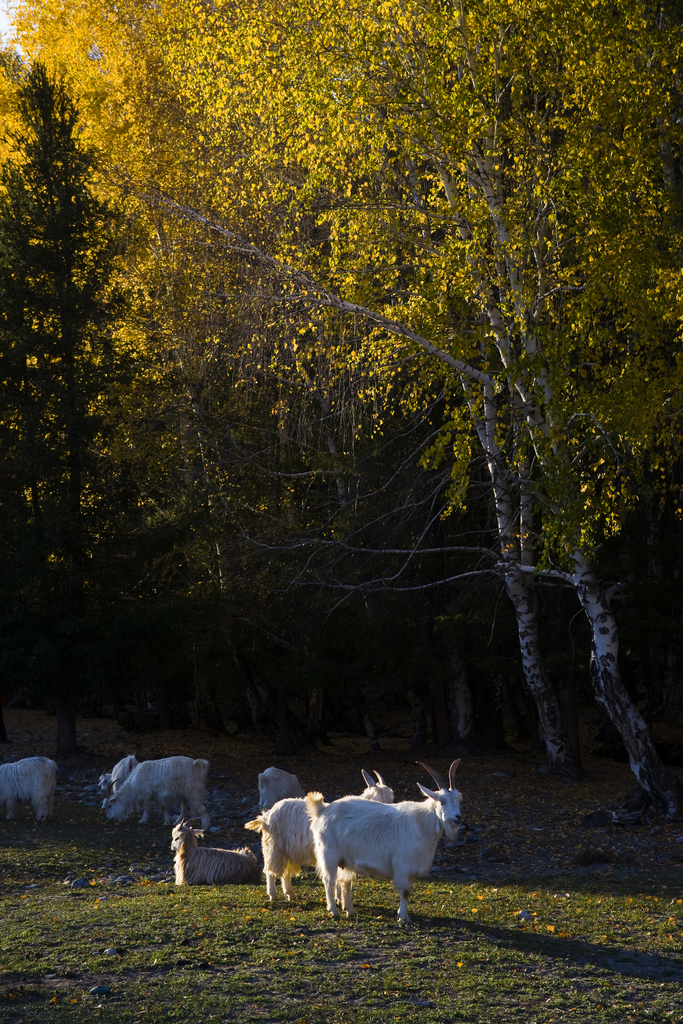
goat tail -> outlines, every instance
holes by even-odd
[[[267,824],[264,814],[250,821],[246,822],[244,826],[246,829],[258,831],[263,833],[268,831]]]
[[[318,792],[309,792],[306,797],[306,811],[308,816],[311,821],[317,818],[321,813],[324,807],[324,798],[322,794]]]

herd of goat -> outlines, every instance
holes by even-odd
[[[356,874],[390,879],[400,898],[398,918],[409,923],[407,900],[414,879],[429,872],[441,834],[456,840],[461,824],[461,796],[454,784],[459,759],[450,765],[448,782],[431,767],[419,761],[438,786],[434,791],[418,783],[425,800],[394,803],[394,794],[376,771],[376,782],[366,770],[362,774],[367,788],[359,796],[346,796],[327,804],[319,792],[305,794],[296,776],[273,767],[258,775],[261,814],[244,827],[260,832],[268,896],[275,899],[277,876],[288,900],[294,895],[291,878],[307,865],[316,867],[325,887],[327,908],[334,919],[339,918],[338,902],[348,915],[353,917],[352,886]],[[172,845],[175,855],[175,880],[177,885],[258,883],[262,871],[251,849],[227,850],[198,845],[210,823],[205,804],[208,761],[181,756],[138,762],[134,755],[128,755],[98,781],[108,819],[124,821],[134,812],[142,812],[140,823],[146,823],[153,804],[161,808],[166,826],[173,824]],[[0,805],[4,805],[11,820],[17,803],[31,802],[38,822],[52,815],[57,767],[54,761],[44,757],[31,757],[0,766]],[[192,828],[190,821],[201,818],[201,829]],[[173,819],[172,812],[180,804],[180,815]]]

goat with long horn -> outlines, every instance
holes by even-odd
[[[314,841],[317,866],[325,886],[328,910],[335,919],[339,916],[334,897],[335,883],[339,870],[383,878],[390,878],[400,898],[398,916],[401,921],[410,923],[407,907],[409,893],[415,878],[429,873],[439,839],[444,831],[450,840],[456,839],[462,822],[460,805],[461,795],[452,785],[447,789],[445,782],[432,768],[423,765],[438,785],[438,790],[433,791],[418,783],[419,788],[426,799],[422,802],[406,801],[396,804],[371,804],[357,797],[346,797],[326,805],[320,793],[309,793],[306,800],[306,808]],[[350,917],[356,913],[349,895],[342,903]],[[449,773],[451,784],[460,760],[451,763]]]

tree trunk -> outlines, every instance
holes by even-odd
[[[2,707],[2,700],[0,697],[0,743],[8,743],[10,742],[7,735],[4,722]]]
[[[374,725],[368,711],[366,699],[366,691],[361,694],[362,706],[362,712],[364,727],[369,740],[372,751],[380,751],[381,749],[375,730]]]
[[[680,675],[677,669],[680,650],[680,638],[683,632],[683,608],[678,615],[677,628],[671,630],[666,647],[663,691],[664,695],[659,707],[654,711],[658,714],[673,713],[680,711],[681,696]]]
[[[527,725],[519,709],[514,690],[514,684],[512,675],[505,678],[505,692],[508,703],[512,725],[512,740],[521,740],[531,736],[532,731]]]
[[[197,671],[195,679],[196,694],[195,705],[195,728],[199,729],[214,730],[223,735],[227,735],[221,712],[217,700],[215,683],[207,684],[203,671]]]
[[[444,686],[441,680],[434,680],[431,688],[432,692],[433,711],[434,721],[434,736],[439,750],[444,750],[449,746],[450,734],[448,715]]]
[[[159,727],[161,731],[171,730],[173,727],[173,720],[170,702],[168,695],[168,689],[165,683],[161,682],[157,687],[156,695],[159,719]]]
[[[573,672],[567,677],[566,688],[566,708],[567,730],[567,737],[582,774],[579,728],[578,716],[576,704],[576,682]]]
[[[287,703],[287,693],[284,684],[280,683],[277,688],[278,710],[278,717],[279,739],[283,754],[292,756],[295,752],[289,725],[289,711]]]
[[[270,722],[270,718],[267,714],[256,688],[250,680],[247,680],[245,688],[245,695],[252,723],[255,730],[259,735],[266,735],[268,731],[266,723]]]
[[[257,711],[257,705],[261,703],[272,721],[277,725],[279,737],[285,753],[295,753],[295,748],[317,750],[316,746],[288,706],[286,688],[281,683],[277,689],[277,697],[274,697],[269,687],[253,663],[244,658],[233,648],[233,658],[240,669],[247,683],[246,692],[252,715]]]
[[[579,599],[590,624],[592,635],[590,677],[598,702],[619,731],[628,754],[631,767],[639,783],[649,796],[656,812],[664,813],[671,821],[680,817],[683,800],[683,788],[674,774],[664,767],[655,747],[647,725],[625,689],[620,674],[618,662],[619,637],[617,624],[612,613],[607,595],[597,580],[591,563],[581,552],[574,553],[575,570],[573,577]]]
[[[310,688],[308,692],[308,711],[307,734],[312,741],[327,746],[331,745],[330,741],[324,726],[323,712],[324,704],[324,691],[320,688]]]
[[[478,746],[492,752],[498,752],[509,749],[505,741],[500,694],[502,689],[502,681],[492,678],[487,674],[479,679],[477,687],[476,728]]]
[[[452,648],[449,657],[451,671],[447,693],[447,701],[450,714],[450,735],[452,743],[456,746],[462,745],[467,752],[475,753],[477,748],[474,738],[474,717],[470,687],[464,663],[458,651]]]
[[[492,383],[483,387],[483,414],[476,412],[475,427],[486,456],[493,492],[506,591],[514,608],[525,680],[534,700],[542,727],[549,767],[554,774],[572,779],[581,777],[580,768],[566,738],[561,705],[556,691],[546,673],[539,644],[537,599],[533,579],[528,577],[521,566],[533,566],[534,550],[532,514],[533,506],[533,490],[528,484],[529,469],[525,478],[514,481],[507,470],[499,445],[497,397]],[[520,486],[518,505],[513,494],[513,482]]]
[[[427,725],[424,702],[422,698],[416,694],[414,690],[410,689],[406,692],[406,697],[411,707],[412,717],[412,748],[424,747],[427,743]]]
[[[78,703],[72,701],[64,700],[58,702],[56,706],[57,722],[57,740],[56,757],[62,759],[73,757],[80,752],[76,739],[76,722]]]
[[[537,708],[545,743],[548,763],[553,774],[576,780],[582,776],[581,766],[566,736],[561,705],[557,691],[548,677],[541,656],[538,628],[537,599],[534,582],[519,569],[513,566],[507,571],[505,579],[506,589],[514,608],[525,678]]]

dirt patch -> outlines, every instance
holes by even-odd
[[[683,828],[666,822],[650,827],[604,824],[600,827],[581,827],[588,815],[625,794],[634,784],[628,766],[585,755],[586,778],[573,785],[539,773],[543,757],[522,750],[504,755],[463,759],[458,775],[467,826],[456,845],[441,841],[432,873],[446,877],[500,880],[546,875],[562,877],[588,870],[616,877],[673,867],[683,862]],[[364,789],[360,768],[379,769],[398,799],[420,799],[416,783],[431,781],[415,762],[417,755],[445,773],[449,764],[441,757],[412,752],[403,738],[383,739],[381,752],[370,752],[365,737],[332,734],[333,745],[304,756],[282,757],[273,741],[261,737],[227,736],[192,730],[127,734],[111,719],[83,719],[78,722],[78,738],[84,753],[59,765],[59,788],[55,817],[67,825],[81,809],[96,813],[99,796],[94,789],[100,774],[126,754],[135,753],[140,760],[180,754],[207,758],[211,764],[208,787],[212,823],[222,831],[215,834],[216,845],[248,844],[259,850],[253,834],[242,829],[258,800],[257,774],[272,763],[297,774],[305,790],[320,789],[328,800]],[[40,711],[10,709],[4,713],[10,742],[1,752],[11,758],[53,754],[56,719]],[[605,852],[604,863],[586,864],[580,850],[588,845]],[[161,830],[159,813],[149,822],[157,846],[165,846],[166,829]],[[0,840],[5,845],[36,841],[34,835],[20,837],[3,831]],[[144,846],[145,826],[140,826],[140,857]]]

